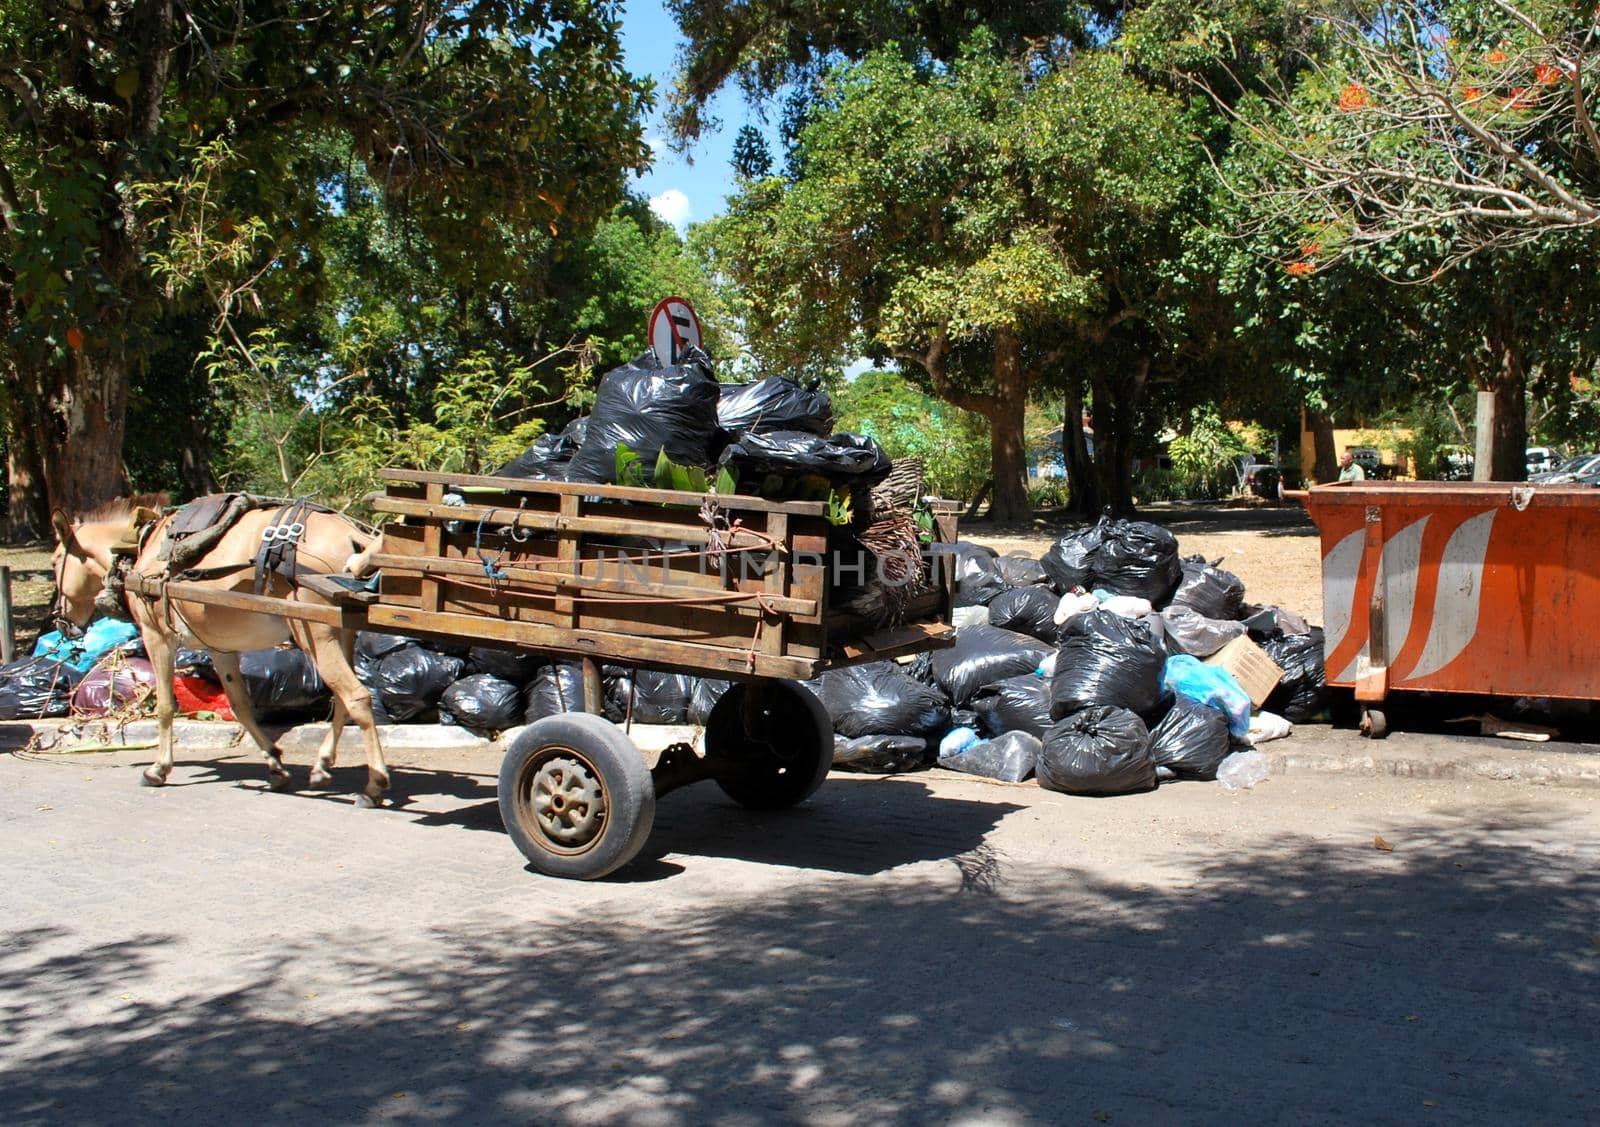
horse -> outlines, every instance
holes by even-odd
[[[138,592],[135,576],[157,579],[167,574],[167,563],[157,556],[169,513],[144,538],[130,569],[126,591],[128,613],[140,633],[155,674],[159,744],[158,759],[142,772],[143,785],[163,786],[174,764],[172,723],[177,711],[173,685],[176,650],[182,645],[208,650],[236,718],[264,754],[272,790],[290,789],[293,779],[276,744],[265,735],[255,718],[240,670],[238,654],[292,641],[307,653],[333,696],[332,718],[307,780],[313,789],[330,786],[340,735],[348,719],[361,729],[367,761],[368,780],[356,803],[363,807],[378,807],[391,783],[374,720],[371,696],[352,668],[355,631],[278,615],[186,601],[178,597],[160,599]],[[75,521],[59,510],[51,515],[57,542],[52,556],[58,591],[55,617],[79,628],[89,623],[113,565],[112,547],[126,536],[137,498],[112,502]],[[278,509],[260,508],[246,512],[192,568],[205,576],[194,581],[219,591],[249,592],[255,590],[255,560],[266,530],[277,521]],[[315,510],[296,517],[305,528],[296,545],[298,558],[322,572],[338,573],[378,541],[338,513]],[[261,593],[325,607],[331,601],[271,570]]]

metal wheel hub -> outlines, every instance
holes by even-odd
[[[580,852],[599,838],[605,826],[606,806],[604,790],[592,767],[576,755],[557,753],[540,761],[530,780],[527,794],[534,820],[541,834],[554,845]]]

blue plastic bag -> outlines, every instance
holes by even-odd
[[[1180,654],[1168,658],[1163,669],[1162,688],[1219,711],[1227,718],[1230,736],[1242,741],[1248,731],[1252,705],[1250,697],[1231,674],[1219,667],[1207,664],[1190,655]]]
[[[67,639],[57,630],[40,635],[36,643],[33,655],[64,663],[86,675],[102,655],[137,636],[137,628],[130,622],[113,618],[101,618],[89,624],[80,639]]]

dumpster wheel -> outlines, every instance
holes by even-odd
[[[1386,738],[1389,731],[1387,718],[1384,711],[1376,708],[1364,708],[1362,714],[1359,729],[1363,737],[1380,740]]]

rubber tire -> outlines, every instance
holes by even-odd
[[[1369,708],[1364,710],[1360,726],[1360,732],[1363,737],[1375,740],[1385,740],[1389,734],[1388,719],[1384,710]]]
[[[518,735],[503,759],[499,775],[498,798],[504,825],[514,844],[536,871],[550,876],[584,880],[600,879],[625,865],[640,852],[653,827],[657,799],[651,773],[638,749],[619,728],[603,717],[584,713],[564,713],[541,718]],[[519,779],[531,762],[552,746],[578,752],[593,768],[607,800],[607,820],[597,839],[582,853],[568,854],[547,849],[536,826],[532,830],[519,811]]]
[[[831,768],[833,755],[833,731],[831,718],[815,695],[792,680],[774,680],[767,683],[772,689],[772,704],[767,713],[768,731],[784,735],[782,753],[773,750],[771,742],[754,742],[745,734],[743,713],[745,697],[754,687],[748,683],[736,683],[717,701],[706,721],[705,746],[709,757],[740,760],[755,757],[764,769],[756,778],[716,780],[718,786],[735,801],[751,809],[773,810],[791,807],[805,800],[819,788]]]

